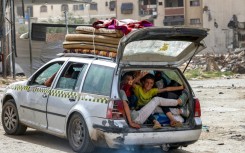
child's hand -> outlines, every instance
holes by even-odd
[[[132,84],[134,88],[135,83],[136,84],[137,82],[137,84],[141,84],[140,81],[140,79],[144,77],[145,75],[149,73],[150,72],[144,71],[139,71],[138,70],[137,75],[134,80]]]
[[[140,70],[136,70],[138,71],[135,71],[133,77],[134,75],[134,79],[135,78],[139,76],[141,71]]]
[[[147,74],[150,72],[146,71],[141,71],[140,76],[142,78]]]
[[[141,128],[141,126],[139,124],[132,122],[130,123],[129,123],[132,128],[136,128],[137,129]]]

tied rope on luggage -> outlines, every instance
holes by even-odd
[[[96,55],[95,46],[95,29],[93,29],[93,45],[94,51],[94,55]]]
[[[140,21],[130,19],[120,20],[113,19],[111,20],[99,20],[93,23],[92,27],[82,26],[78,26],[76,29],[76,34],[68,34],[66,35],[66,39],[63,45],[65,52],[87,54],[91,54],[109,57],[116,58],[117,51],[118,45],[120,41],[121,38],[129,33],[134,30],[142,28],[147,27],[153,26],[153,24],[148,21],[144,20]]]

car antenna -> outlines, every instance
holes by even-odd
[[[95,27],[93,30],[93,49],[94,55],[96,56],[96,60],[98,58],[95,50]]]

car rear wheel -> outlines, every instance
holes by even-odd
[[[18,112],[15,104],[13,99],[9,99],[4,105],[2,111],[2,124],[4,129],[7,134],[12,135],[19,135],[24,134],[27,128],[26,126],[20,123],[19,118]]]
[[[86,153],[91,152],[94,150],[94,146],[92,142],[89,134],[88,131],[86,124],[83,118],[80,114],[76,113],[71,118],[68,127],[68,138],[70,145],[75,152]]]

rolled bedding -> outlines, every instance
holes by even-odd
[[[92,54],[102,56],[114,58],[116,58],[117,53],[116,52],[106,51],[99,50],[85,49],[67,49],[63,52],[66,53],[73,53],[88,54]]]
[[[109,37],[120,38],[124,36],[124,33],[120,30],[113,29],[109,29],[103,28],[97,29],[93,27],[83,26],[79,26],[77,27],[76,28],[76,33],[81,34],[93,34],[105,36]]]
[[[117,50],[118,45],[117,47],[117,45],[102,43],[94,43],[90,42],[76,41],[67,41],[63,42],[63,48],[68,49],[93,49],[100,50],[111,51],[116,52]]]
[[[102,43],[111,44],[118,45],[120,40],[120,38],[116,38],[104,36],[98,35],[82,34],[67,34],[65,38],[66,41],[79,41],[94,42]]]

